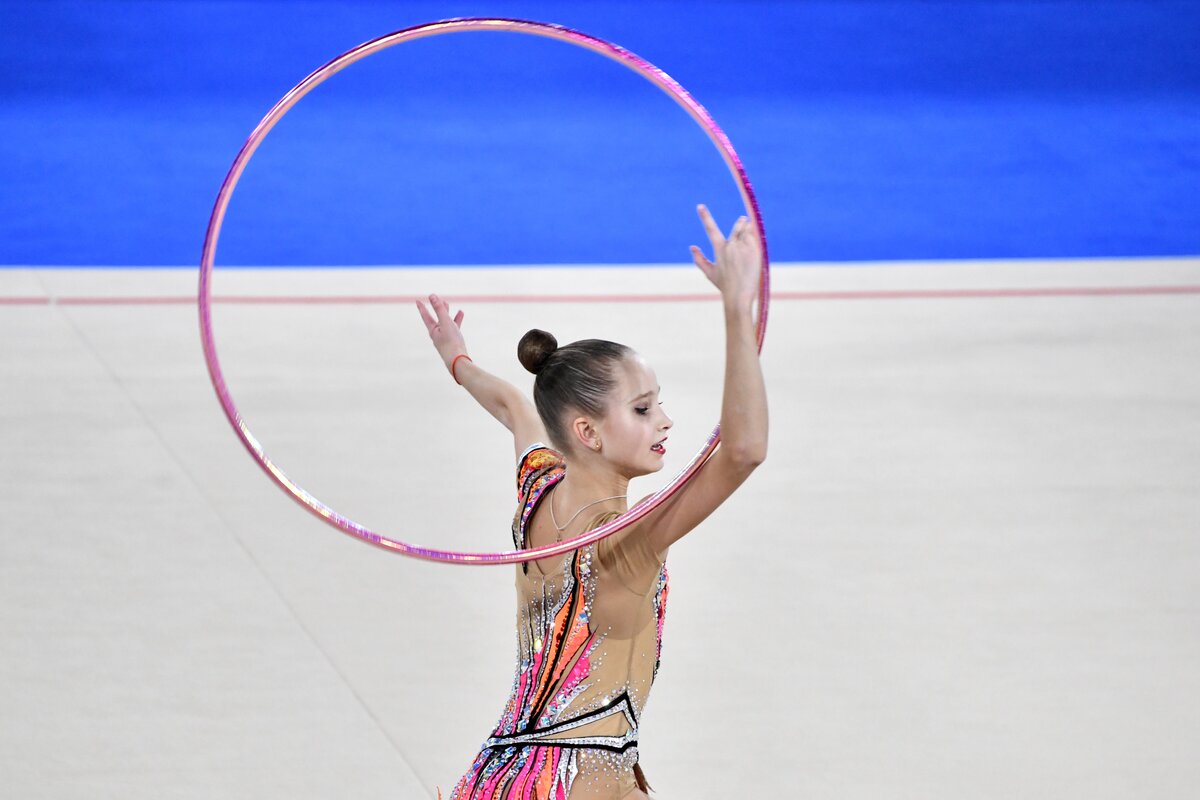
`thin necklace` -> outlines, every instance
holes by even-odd
[[[550,510],[552,521],[559,534],[558,541],[561,541],[561,534],[579,515],[585,509],[605,501],[615,499],[624,499],[628,495],[619,495],[603,498],[589,503],[583,506],[564,524],[560,526],[557,521],[554,511],[554,496],[552,495],[550,499]]]

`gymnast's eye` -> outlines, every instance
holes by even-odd
[[[639,415],[645,415],[648,411],[648,407],[643,406],[641,407],[636,407],[635,410]]]

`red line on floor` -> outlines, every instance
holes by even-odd
[[[1128,296],[1200,294],[1200,285],[1166,285],[1162,286],[1040,287],[890,290],[774,291],[770,299],[777,301],[864,300],[1040,297]],[[458,304],[505,303],[623,303],[710,302],[720,299],[716,293],[630,294],[461,294],[445,293],[444,298]],[[406,304],[425,297],[420,295],[246,295],[242,296],[215,296],[213,304],[242,305],[371,305]],[[144,306],[151,305],[194,305],[198,299],[192,295],[126,296],[0,297],[0,305]]]

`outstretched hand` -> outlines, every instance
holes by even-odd
[[[465,313],[461,310],[451,319],[448,302],[432,293],[428,299],[431,312],[421,300],[414,301],[432,341],[448,370],[456,356],[467,353],[464,337],[461,332],[461,326]]]
[[[694,262],[711,282],[717,287],[726,302],[748,308],[758,296],[761,277],[761,249],[756,226],[745,216],[739,218],[735,223],[727,240],[722,233],[705,205],[699,205],[698,213],[712,245],[715,260],[710,261],[696,245],[690,247]]]

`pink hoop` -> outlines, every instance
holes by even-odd
[[[707,112],[679,84],[655,66],[619,46],[565,27],[523,20],[495,18],[462,18],[439,21],[407,28],[364,43],[324,64],[288,92],[257,125],[237,155],[220,189],[206,232],[200,268],[198,305],[204,355],[217,397],[234,431],[253,458],[276,484],[312,513],[347,534],[384,549],[412,557],[447,563],[476,565],[517,563],[562,554],[604,538],[639,520],[680,489],[702,467],[720,442],[720,425],[714,427],[700,450],[671,482],[615,520],[571,540],[536,548],[489,553],[446,551],[414,545],[378,534],[332,510],[292,481],[266,454],[243,420],[227,388],[217,356],[212,330],[210,284],[218,237],[232,193],[251,156],[268,133],[293,105],[330,76],[366,56],[400,43],[429,36],[470,31],[504,31],[531,34],[578,45],[617,61],[650,81],[674,99],[704,129],[722,155],[740,189],[747,213],[756,225],[762,245],[762,270],[757,337],[760,352],[765,332],[769,297],[769,270],[765,234],[754,195],[740,161],[726,136]]]

